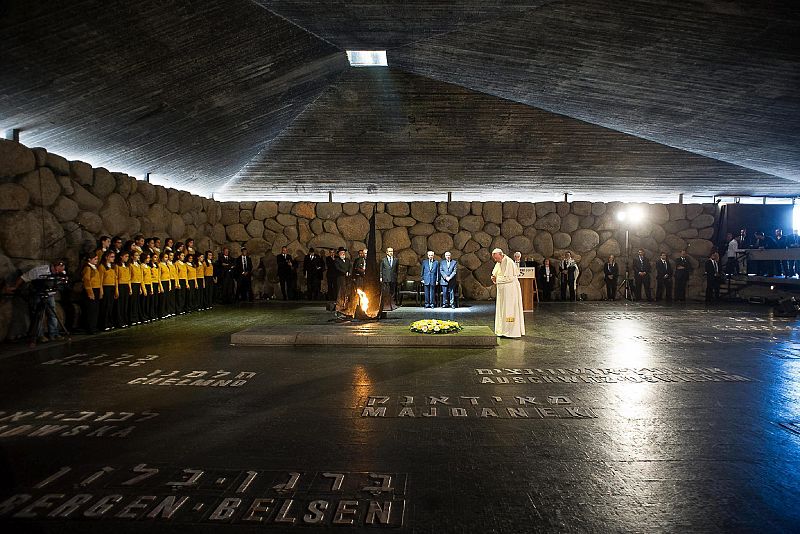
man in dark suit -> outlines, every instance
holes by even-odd
[[[685,302],[686,298],[686,287],[692,270],[692,266],[685,250],[681,250],[680,255],[675,261],[674,277],[675,279],[675,299],[681,302]]]
[[[619,274],[619,268],[617,263],[616,263],[614,255],[610,255],[606,264],[604,264],[604,272],[607,295],[607,300],[616,300],[616,295],[617,281]]]
[[[307,296],[308,300],[318,300],[320,297],[321,287],[321,283],[325,269],[325,265],[322,258],[316,253],[314,248],[310,248],[308,254],[304,257],[303,270],[306,277],[307,287]]]
[[[253,263],[251,258],[249,257],[247,248],[243,247],[241,250],[241,256],[235,260],[235,269],[238,286],[238,296],[240,301],[249,302],[253,301],[252,283]]]
[[[346,250],[342,247],[340,247],[337,252],[337,257],[334,263],[334,270],[336,277],[337,302],[342,303],[346,301],[346,294],[348,286],[347,280],[352,276],[352,263],[346,256]]]
[[[667,256],[667,252],[663,252],[660,254],[660,258],[656,263],[656,301],[660,301],[666,291],[666,302],[672,302],[673,277],[674,273],[673,267]]]
[[[218,259],[215,271],[220,287],[220,293],[219,298],[223,304],[228,304],[234,301],[235,295],[235,274],[234,270],[235,264],[234,260],[230,255],[230,251],[228,247],[224,247]]]
[[[281,253],[276,256],[277,268],[283,300],[288,300],[289,297],[293,297],[292,283],[292,279],[295,267],[293,258],[288,252],[288,248],[284,246],[281,249]]]
[[[650,276],[651,268],[649,260],[645,257],[643,249],[639,249],[638,253],[633,262],[634,264],[633,268],[635,284],[635,296],[637,301],[642,299],[642,288],[644,287],[648,302],[652,302],[652,297],[650,287]]]
[[[454,290],[457,285],[457,261],[453,260],[450,251],[445,253],[444,258],[439,263],[439,278],[442,294],[442,308],[455,308],[455,301]]]
[[[398,274],[398,262],[393,253],[393,248],[389,247],[386,251],[386,257],[381,260],[380,267],[380,280],[385,286],[386,293],[394,297],[396,291]]]
[[[435,296],[436,286],[438,282],[439,274],[439,263],[435,260],[433,251],[427,251],[427,258],[421,262],[421,277],[424,290],[425,299],[424,304],[425,308],[435,308]]]
[[[326,273],[327,281],[327,299],[331,300],[336,298],[336,268],[335,263],[337,256],[335,249],[330,249],[327,256],[325,258]]]
[[[359,288],[363,287],[366,271],[366,263],[367,249],[362,249],[358,251],[358,257],[356,257],[352,263],[352,273],[353,281],[356,287]]]
[[[556,278],[556,273],[554,267],[550,265],[550,258],[545,258],[542,266],[537,269],[538,277],[538,286],[544,301],[549,301],[551,300]]]
[[[722,275],[719,264],[719,255],[715,252],[713,252],[705,263],[706,283],[706,295],[705,299],[706,303],[719,300],[720,294],[720,288]]]

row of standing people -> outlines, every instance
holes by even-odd
[[[629,289],[636,300],[642,300],[643,294],[647,301],[652,302],[651,277],[654,270],[656,284],[655,301],[685,301],[688,283],[693,267],[686,250],[681,250],[678,258],[670,259],[665,251],[653,262],[647,257],[643,249],[639,249],[632,262],[633,287]],[[557,281],[560,289],[561,300],[576,301],[577,283],[580,272],[579,266],[572,256],[571,252],[566,252],[556,268],[551,267],[550,259],[545,259],[543,265],[531,265],[532,262],[525,262],[526,266],[535,267],[538,287],[544,301],[551,300]],[[607,300],[616,300],[620,289],[620,275],[625,276],[625,267],[621,268],[614,255],[610,255],[604,264],[603,271]],[[713,253],[708,259],[704,267],[707,285],[706,300],[715,300],[719,299],[719,289],[723,275],[717,254]],[[514,259],[520,264],[520,256],[518,252]]]
[[[794,260],[755,260],[749,261],[741,257],[740,253],[749,249],[762,249],[769,250],[792,249],[800,248],[800,236],[797,229],[792,234],[784,235],[782,229],[777,228],[772,236],[768,235],[761,231],[755,231],[753,238],[749,237],[746,229],[741,229],[737,237],[729,232],[720,247],[725,259],[725,272],[729,275],[738,274],[742,271],[752,274],[767,276],[776,276],[791,277],[800,275],[800,261]]]
[[[213,305],[215,280],[213,252],[195,252],[191,240],[184,244],[171,244],[168,239],[164,251],[154,250],[156,241],[144,243],[144,237],[139,236],[120,250],[112,245],[106,248],[105,238],[101,239],[99,249],[86,257],[81,274],[83,286],[83,313],[85,330],[90,333],[117,328],[121,328],[200,310],[210,309]]]

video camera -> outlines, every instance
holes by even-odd
[[[32,287],[37,295],[46,296],[52,295],[59,291],[68,288],[68,276],[66,272],[61,273],[53,273],[42,275],[40,275],[38,279],[32,281]]]

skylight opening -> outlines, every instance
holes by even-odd
[[[388,66],[386,52],[385,50],[369,51],[355,51],[347,50],[347,55],[350,65],[354,67],[384,67]]]

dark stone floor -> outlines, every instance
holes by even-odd
[[[499,348],[460,350],[231,347],[229,334],[255,324],[324,324],[330,319],[321,306],[259,305],[215,310],[10,355],[0,359],[0,525],[29,532],[294,531],[316,524],[352,531],[516,533],[521,532],[796,531],[800,516],[800,322],[773,317],[768,307],[643,306],[618,303],[553,303],[526,316],[528,335],[524,341],[501,340]],[[389,324],[405,324],[426,316],[452,317],[468,325],[492,325],[493,305],[476,305],[450,312],[406,307],[391,314]]]

